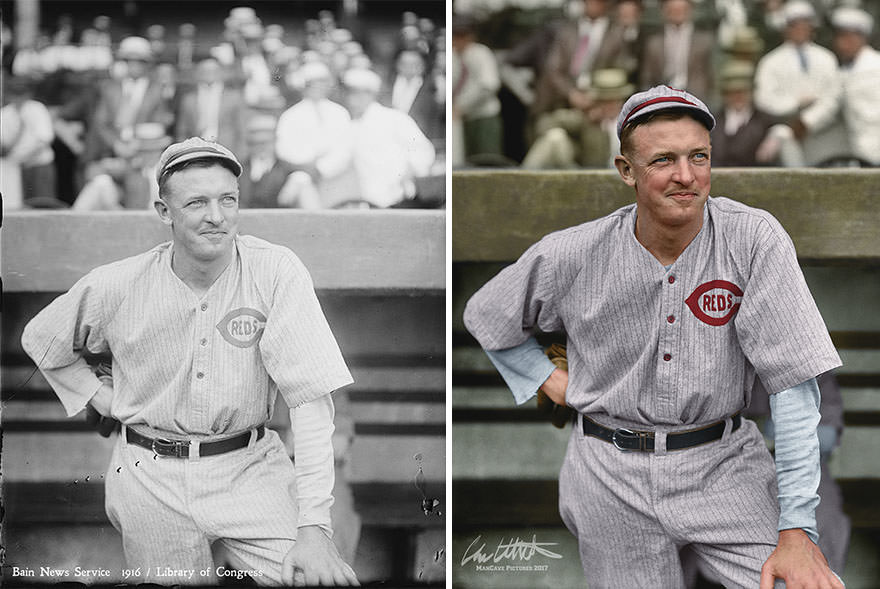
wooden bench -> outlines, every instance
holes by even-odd
[[[241,212],[240,231],[291,247],[309,268],[325,313],[356,381],[347,388],[347,413],[353,420],[355,434],[347,469],[357,509],[363,521],[362,546],[366,555],[360,571],[364,581],[379,579],[413,582],[426,568],[425,559],[443,546],[445,519],[445,217],[444,211],[246,211]],[[2,326],[3,473],[4,531],[8,540],[40,527],[53,530],[87,525],[99,531],[109,526],[103,507],[103,481],[112,441],[102,438],[79,417],[67,419],[55,395],[20,347],[21,329],[31,317],[93,267],[143,251],[170,238],[154,212],[81,213],[67,212],[17,212],[5,216],[2,232],[4,319]],[[440,501],[440,515],[425,515],[420,506],[424,497],[414,481],[420,465],[425,477],[424,491]],[[6,542],[7,566],[14,563],[15,548]]]
[[[463,305],[475,290],[545,234],[602,216],[634,201],[633,191],[622,183],[614,170],[570,172],[464,171],[453,173],[452,262],[452,291],[453,545],[467,546],[468,540],[480,533],[514,534],[561,527],[558,511],[557,477],[570,430],[556,430],[539,414],[533,401],[517,408],[499,375],[462,324]],[[837,372],[844,399],[846,430],[830,464],[844,494],[844,507],[856,531],[872,539],[876,551],[880,514],[875,498],[880,494],[880,470],[875,459],[880,451],[880,303],[880,170],[760,170],[717,169],[713,171],[713,195],[728,196],[774,213],[792,237],[808,282],[846,366]],[[504,577],[512,586],[527,586],[528,580]],[[463,555],[454,549],[451,558],[455,564]]]

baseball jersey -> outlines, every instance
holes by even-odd
[[[318,302],[307,270],[291,250],[251,236],[236,236],[233,260],[201,299],[171,270],[172,242],[161,244],[148,252],[94,269],[37,315],[25,328],[21,343],[50,382],[70,416],[81,411],[100,385],[81,353],[113,353],[113,385],[112,416],[127,425],[173,437],[201,439],[240,432],[264,423],[270,418],[278,390],[290,407],[297,407],[353,382]]]
[[[465,311],[465,324],[485,350],[500,350],[520,345],[534,330],[566,332],[569,369],[567,403],[581,413],[609,416],[631,425],[692,425],[723,419],[747,406],[756,371],[771,393],[782,391],[841,364],[800,270],[791,240],[773,215],[725,198],[709,198],[704,209],[703,228],[673,264],[666,268],[635,239],[636,204],[628,205],[605,217],[546,236],[480,289],[469,301]]]

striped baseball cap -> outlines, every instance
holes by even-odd
[[[171,145],[162,152],[156,167],[156,173],[157,183],[167,173],[186,162],[198,159],[216,159],[231,163],[236,177],[240,176],[242,171],[242,165],[231,151],[218,143],[206,140],[200,137],[191,137],[183,141]]]
[[[706,105],[700,100],[688,92],[672,88],[663,84],[632,95],[624,104],[617,118],[617,134],[619,139],[624,127],[648,114],[668,109],[687,109],[692,114],[711,131],[715,125],[715,119]]]

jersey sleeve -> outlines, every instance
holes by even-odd
[[[22,345],[25,351],[33,360],[53,389],[63,405],[68,416],[72,416],[82,410],[102,384],[83,357],[86,352],[95,354],[110,351],[104,332],[107,321],[107,310],[111,306],[101,273],[94,271],[81,279],[66,293],[57,298],[33,318],[26,326],[22,335]]]
[[[276,273],[271,307],[267,316],[265,329],[260,342],[260,351],[267,371],[290,408],[295,408],[353,382],[340,350],[327,322],[314,291],[312,280],[300,260],[291,253],[281,256]]]
[[[464,324],[485,350],[498,350],[515,347],[527,340],[534,330],[553,331],[562,329],[562,322],[556,306],[560,295],[557,283],[556,251],[551,240],[544,238],[525,252],[515,263],[505,268],[473,295],[467,304],[464,313]]]
[[[294,462],[296,471],[297,499],[299,510],[299,518],[298,527],[318,525],[332,536],[331,515],[330,511],[333,501],[332,492],[335,480],[334,469],[334,454],[332,440],[334,429],[334,406],[330,395],[325,395],[289,411],[294,442]]]
[[[793,243],[777,221],[771,218],[761,224],[751,262],[751,274],[743,292],[741,306],[735,318],[735,328],[744,353],[770,394],[782,391],[841,365],[839,357],[798,264]]]

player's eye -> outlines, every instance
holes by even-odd
[[[236,197],[232,196],[225,196],[222,201],[224,205],[229,206],[230,206],[234,205],[237,201]]]
[[[193,200],[188,202],[185,206],[187,208],[191,208],[191,209],[203,207],[205,203],[205,201],[200,199],[198,200]]]
[[[709,157],[708,153],[702,152],[701,152],[694,154],[692,157],[695,162],[700,163],[704,163],[708,161],[709,161]]]
[[[661,156],[655,159],[650,163],[655,164],[662,164],[669,163],[672,159],[667,156]]]

